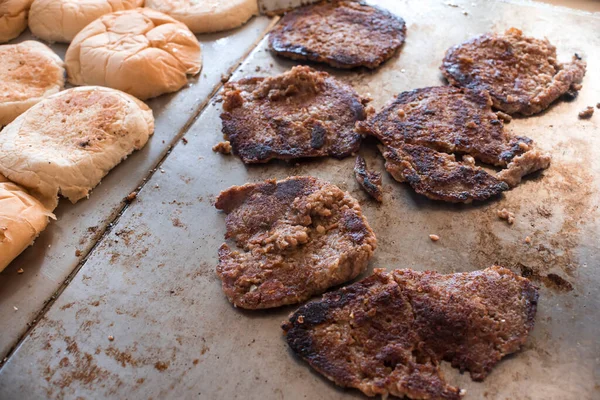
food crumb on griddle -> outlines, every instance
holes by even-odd
[[[429,237],[431,241],[436,242],[440,240],[440,237],[438,235],[434,234],[430,234]]]
[[[217,152],[222,154],[227,155],[231,154],[232,147],[229,141],[225,141],[219,143],[214,146],[213,146],[212,150],[213,152]]]
[[[355,178],[359,184],[367,194],[379,202],[383,202],[382,185],[382,177],[380,173],[368,170],[366,162],[363,157],[357,156],[354,169]]]
[[[137,194],[139,194],[135,191],[133,191],[125,198],[126,202],[130,203],[134,201],[137,197]]]
[[[188,140],[184,137],[183,139],[182,137],[182,141],[184,145],[187,145],[188,144]]]
[[[24,269],[22,268],[20,268],[17,270],[17,274],[22,274],[24,273]]]
[[[498,210],[497,213],[498,217],[507,221],[508,224],[511,225],[514,223],[515,219],[515,214],[511,212],[510,212],[505,208],[501,209],[503,210]]]
[[[512,117],[508,114],[505,113],[501,111],[497,111],[496,114],[498,117],[506,123],[508,123],[512,121]]]
[[[600,109],[600,102],[596,104],[596,108]]]
[[[578,114],[579,118],[582,119],[587,119],[591,118],[594,112],[594,108],[590,106],[588,106]]]
[[[525,239],[525,243],[527,244],[531,244],[531,240],[530,236],[527,236]]]
[[[110,341],[114,341],[114,336],[110,335],[108,337],[109,342]]]

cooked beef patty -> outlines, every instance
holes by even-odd
[[[570,63],[557,63],[556,48],[546,39],[542,40],[524,36],[520,30],[512,27],[503,34],[488,33],[472,39],[448,50],[441,67],[442,72],[451,84],[478,90],[485,90],[489,92],[493,100],[494,107],[509,114],[533,115],[544,110],[562,95],[570,91],[575,92],[580,89],[580,84],[586,71],[586,64],[576,54]]]
[[[357,156],[354,169],[355,177],[360,186],[372,197],[379,202],[383,202],[382,183],[382,178],[380,173],[368,170],[366,162],[363,157]]]
[[[373,69],[393,56],[405,40],[406,29],[404,20],[376,7],[369,6],[362,2],[335,0],[298,8],[286,14],[270,34],[269,39],[270,48],[278,55],[297,60],[307,60],[324,63],[339,68],[350,68],[362,66]]]
[[[220,248],[217,272],[222,282],[223,290],[228,298],[235,306],[248,309],[270,308],[305,301],[314,295],[322,293],[328,288],[353,279],[365,270],[376,247],[376,239],[356,200],[333,184],[311,177],[292,177],[285,180],[235,186],[221,193],[216,202],[216,208],[226,212],[227,238],[234,239],[239,249],[234,251],[225,243]]]
[[[340,82],[325,72],[318,72],[308,67],[299,66],[279,76],[264,78],[249,78],[227,84],[222,95],[224,100],[222,113],[223,133],[232,146],[234,154],[240,156],[245,163],[265,163],[272,159],[280,159],[287,160],[308,157],[334,156],[340,158],[348,156],[357,151],[360,145],[361,137],[354,129],[355,123],[366,118],[365,105],[368,101],[357,94],[351,87]]]
[[[319,372],[340,386],[357,388],[368,396],[383,395],[406,396],[412,399],[459,399],[462,394],[459,389],[446,383],[439,368],[440,361],[446,360],[462,371],[469,371],[473,380],[482,381],[503,357],[520,349],[533,327],[538,297],[537,288],[528,280],[500,267],[492,267],[481,271],[443,275],[433,272],[421,272],[400,269],[389,273],[382,269],[376,269],[373,275],[359,282],[324,295],[322,300],[309,303],[297,310],[283,326],[287,341],[292,350]]]
[[[503,122],[491,108],[492,102],[488,93],[448,86],[424,88],[402,93],[382,110],[367,121],[358,123],[358,131],[378,138],[385,147],[383,154],[386,160],[386,168],[397,181],[409,183],[417,192],[432,199],[453,202],[468,202],[488,199],[519,183],[522,176],[539,169],[548,168],[550,157],[534,149],[532,140],[526,137],[513,136],[505,131]],[[508,167],[496,177],[475,165],[475,160],[498,167]],[[457,160],[453,153],[461,156],[463,160]]]

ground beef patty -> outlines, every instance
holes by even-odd
[[[351,87],[340,82],[325,72],[318,72],[308,67],[299,66],[279,76],[264,78],[249,78],[227,84],[222,95],[224,111],[221,115],[224,136],[231,142],[234,154],[239,155],[245,163],[265,163],[272,159],[280,159],[287,160],[308,157],[332,156],[340,158],[348,156],[357,151],[360,145],[361,136],[354,130],[355,122],[366,119],[365,104],[369,101],[357,94]]]
[[[235,306],[248,309],[263,309],[301,302],[334,286],[355,278],[366,269],[368,262],[376,247],[376,239],[356,200],[333,184],[311,177],[293,177],[277,182],[272,180],[261,183],[233,187],[221,193],[215,207],[226,212],[227,237],[235,240],[239,250],[233,250],[225,243],[220,248],[217,272],[222,282],[223,290],[228,298]]]
[[[546,39],[542,40],[524,36],[520,30],[511,27],[504,35],[488,33],[475,38],[449,49],[440,68],[450,84],[489,92],[496,108],[510,114],[532,115],[544,110],[562,95],[570,91],[580,90],[580,85],[586,70],[586,63],[575,54],[571,63],[558,63],[556,59],[556,48]]]
[[[468,202],[487,199],[518,184],[524,175],[549,166],[550,157],[533,148],[532,140],[526,137],[513,136],[505,131],[503,122],[491,108],[492,102],[488,93],[448,86],[417,89],[402,93],[381,111],[358,126],[359,132],[375,136],[385,147],[383,153],[386,160],[386,168],[397,181],[409,183],[417,192],[432,199],[453,202]],[[495,177],[475,164],[475,160],[498,167],[508,167]],[[462,156],[461,161],[452,153]]]
[[[399,269],[389,273],[377,268],[373,275],[357,283],[324,295],[321,301],[309,303],[299,309],[283,325],[287,341],[293,351],[319,372],[340,386],[357,388],[368,396],[389,395],[414,399],[461,399],[461,390],[446,383],[439,368],[440,361],[446,360],[462,371],[469,371],[473,380],[481,381],[487,376],[495,364],[506,355],[519,350],[533,328],[538,296],[537,289],[530,281],[500,267],[492,267],[481,271],[443,275],[433,272],[420,272]]]
[[[367,5],[363,2],[345,1],[330,1],[298,8],[286,14],[270,34],[269,39],[270,49],[279,55],[297,60],[307,60],[324,63],[339,68],[350,68],[362,66],[373,69],[393,56],[405,40],[406,28],[403,20],[381,9]]]

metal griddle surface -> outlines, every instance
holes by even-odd
[[[331,72],[373,99],[378,109],[400,91],[443,83],[438,68],[446,48],[485,31],[519,27],[528,35],[547,37],[557,46],[560,59],[568,60],[575,51],[588,60],[588,72],[578,99],[570,103],[560,102],[541,115],[512,121],[506,128],[533,138],[539,146],[553,154],[552,168],[529,179],[497,200],[473,205],[451,205],[430,201],[384,174],[384,204],[376,205],[360,190],[352,175],[353,157],[341,161],[329,159],[246,167],[236,157],[214,154],[210,148],[221,139],[220,103],[211,103],[186,134],[187,144],[180,142],[88,258],[77,275],[0,371],[0,398],[181,398],[314,399],[365,398],[358,391],[338,389],[288,352],[279,325],[295,307],[251,313],[234,309],[225,299],[214,271],[225,231],[224,216],[213,208],[218,191],[244,183],[304,174],[317,176],[335,183],[359,199],[380,243],[370,267],[429,269],[443,272],[470,271],[498,264],[528,275],[539,284],[541,294],[535,329],[522,351],[503,360],[483,383],[477,383],[444,364],[447,380],[467,390],[466,399],[592,399],[600,397],[600,288],[600,193],[600,111],[590,120],[578,120],[577,112],[600,101],[600,18],[594,15],[520,2],[453,1],[458,7],[448,6],[446,1],[407,1],[383,0],[374,2],[402,16],[407,22],[409,36],[400,54],[376,71]],[[271,57],[264,39],[235,73],[232,80],[248,75],[273,75],[289,69],[294,63]],[[383,163],[371,141],[360,149],[372,168],[383,170]],[[517,215],[512,227],[497,218],[496,211],[505,207]],[[427,235],[437,233],[442,239],[434,244]]]

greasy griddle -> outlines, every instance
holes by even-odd
[[[400,54],[375,71],[328,71],[351,85],[361,94],[370,93],[378,110],[397,92],[443,83],[438,68],[447,48],[480,33],[517,26],[530,36],[547,37],[557,46],[560,59],[568,59],[576,51],[588,60],[588,72],[577,100],[557,104],[541,115],[512,121],[506,128],[530,137],[554,156],[551,168],[532,177],[497,200],[469,205],[452,205],[427,200],[384,173],[384,203],[379,205],[368,198],[353,177],[354,158],[314,160],[288,164],[281,162],[245,167],[237,157],[212,153],[211,147],[221,139],[220,102],[207,107],[185,135],[187,145],[180,141],[148,183],[99,243],[62,294],[0,370],[0,398],[193,398],[304,399],[365,398],[358,391],[338,389],[292,355],[281,335],[280,324],[295,307],[272,311],[250,312],[233,309],[224,296],[214,270],[225,231],[225,216],[214,209],[216,194],[229,186],[307,173],[331,181],[358,198],[380,244],[369,267],[431,269],[445,273],[481,269],[497,263],[529,277],[541,287],[535,329],[522,351],[500,362],[482,384],[444,365],[447,381],[467,390],[466,399],[593,399],[599,397],[600,286],[600,110],[589,120],[578,120],[577,112],[600,101],[600,55],[599,16],[525,2],[459,1],[422,1],[381,0],[372,2],[401,15],[407,22],[407,40]],[[264,39],[235,73],[232,80],[249,75],[274,75],[289,69],[295,63],[272,57]],[[383,170],[383,161],[371,140],[360,149],[371,169]],[[513,226],[498,218],[496,211],[505,207],[517,216]],[[430,241],[428,234],[440,235],[439,242]]]

